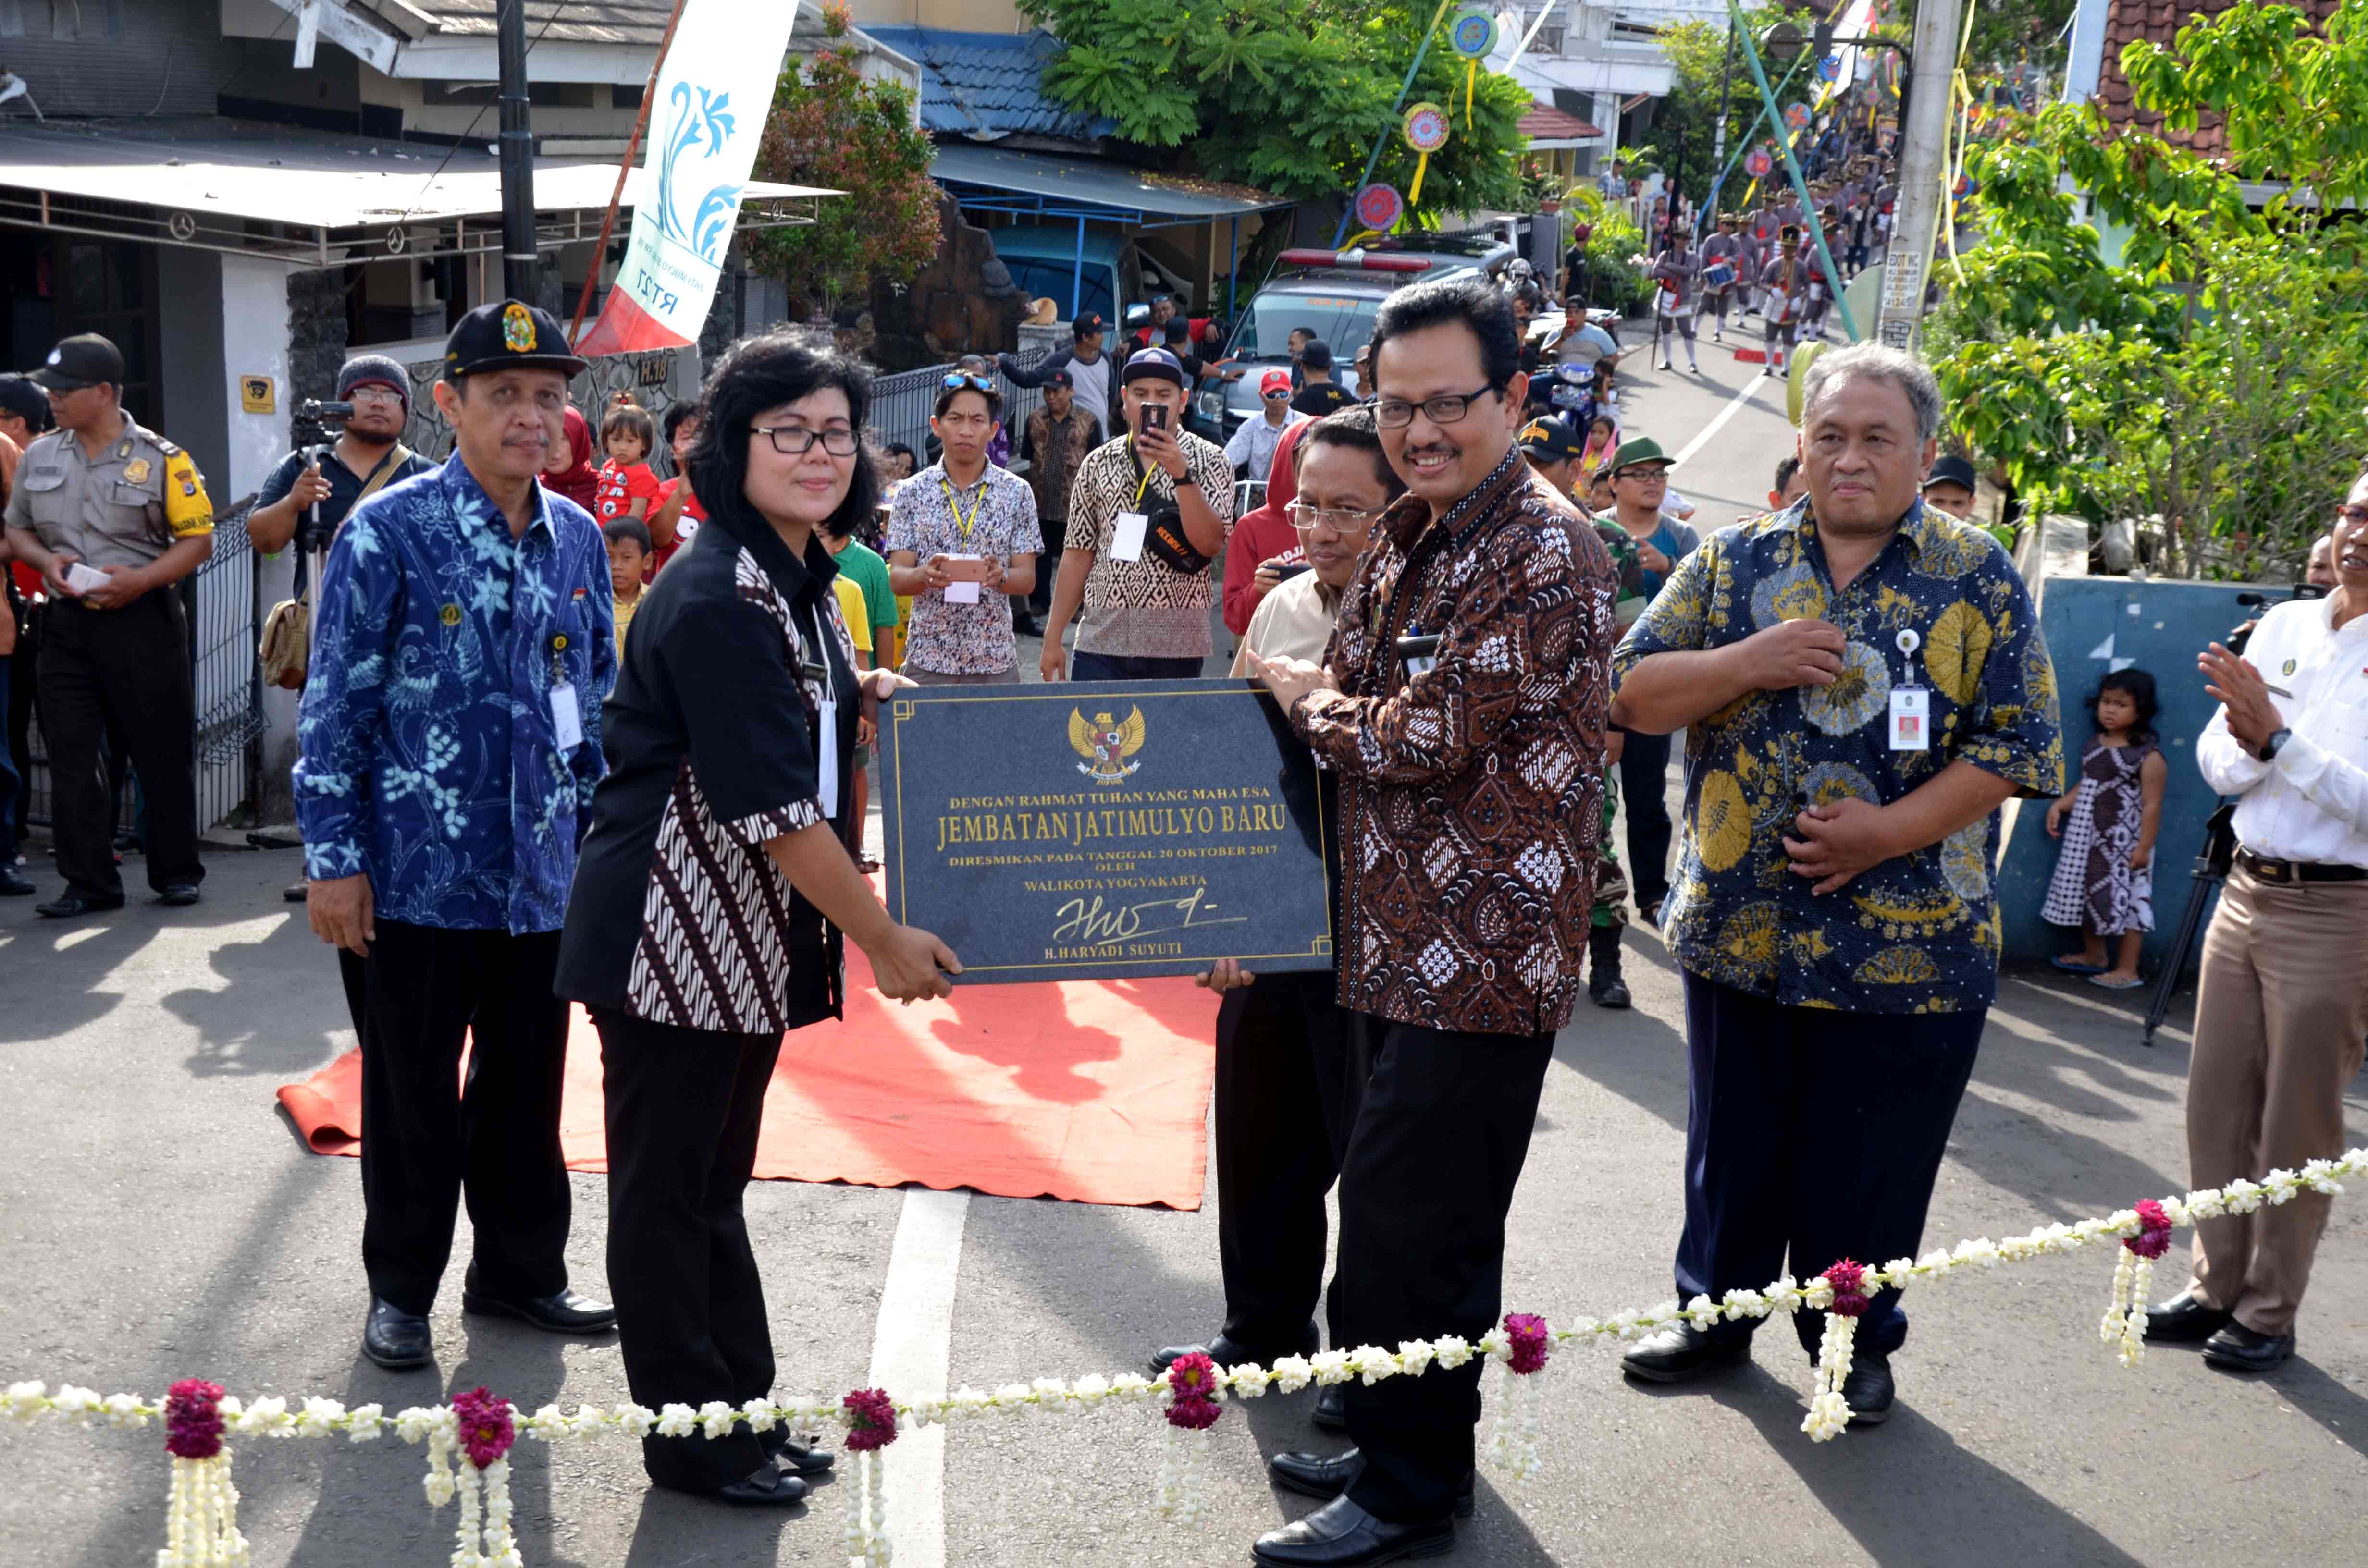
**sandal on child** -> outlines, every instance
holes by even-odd
[[[2058,955],[2050,960],[2053,967],[2058,971],[2070,974],[2094,977],[2107,972],[2106,966],[2089,964],[2078,960]]]

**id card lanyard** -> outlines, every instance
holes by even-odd
[[[1150,468],[1144,466],[1141,472],[1133,502],[1133,509],[1121,512],[1116,518],[1110,553],[1113,559],[1123,562],[1135,562],[1141,560],[1147,534],[1148,517],[1142,509],[1142,504],[1151,475]],[[1140,466],[1139,455],[1130,443],[1130,454]]]
[[[552,671],[549,699],[555,746],[563,755],[571,752],[584,742],[580,708],[574,686],[566,678],[563,655],[569,642],[565,633],[555,633],[552,641]]]
[[[1889,749],[1893,752],[1922,752],[1930,745],[1930,692],[1915,681],[1914,656],[1920,645],[1920,636],[1914,629],[1902,629],[1895,642],[1903,657],[1903,681],[1891,688],[1889,706]]]
[[[835,819],[838,812],[838,734],[836,720],[836,686],[818,607],[812,613],[814,660],[806,663],[803,673],[819,680],[822,694],[817,700],[818,734],[816,745],[818,793],[823,816]]]

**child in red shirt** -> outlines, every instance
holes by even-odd
[[[602,421],[602,441],[609,458],[599,472],[595,517],[603,527],[621,517],[644,518],[658,490],[658,482],[647,460],[655,440],[655,427],[647,411],[626,402],[609,409]]]

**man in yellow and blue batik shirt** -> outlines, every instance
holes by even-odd
[[[1687,729],[1687,803],[1678,872],[1661,927],[1684,972],[1691,1063],[1685,1223],[1675,1263],[1680,1299],[1759,1288],[1785,1270],[1804,1280],[1846,1256],[1875,1267],[1917,1252],[1931,1189],[1995,991],[2000,921],[1992,879],[2003,802],[2061,793],[2064,773],[2055,678],[2027,592],[2006,555],[1984,531],[1923,506],[1917,486],[1935,450],[1941,397],[1929,369],[1898,351],[1866,344],[1821,358],[1807,377],[1800,449],[1809,494],[1792,507],[1724,529],[1681,564],[1618,650],[1616,722],[1650,733]],[[1633,1376],[1672,1382],[1747,1357],[1753,1319],[1653,1335],[1622,1359]],[[1896,1291],[1883,1292],[1861,1320],[1845,1395],[1860,1424],[1884,1420],[1894,1400],[1889,1358],[1907,1335]],[[1793,1324],[1814,1358],[1824,1318],[1804,1311]]]

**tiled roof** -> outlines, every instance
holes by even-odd
[[[1520,134],[1528,142],[1555,142],[1594,139],[1601,135],[1600,129],[1548,104],[1535,101],[1519,120]]]
[[[673,9],[672,0],[525,0],[525,29],[529,44],[541,40],[616,44],[655,48],[661,40]],[[429,18],[438,33],[493,36],[496,30],[497,0],[406,0],[405,8]]]
[[[1067,109],[1045,96],[1041,85],[1043,67],[1064,49],[1059,40],[1042,30],[1015,34],[957,31],[905,25],[867,25],[861,30],[882,45],[916,62],[923,71],[919,111],[923,127],[931,132],[988,140],[1020,132],[1082,142],[1096,141],[1114,129],[1112,120]]]
[[[2215,17],[2230,7],[2235,0],[2111,0],[2096,97],[2108,123],[2146,131],[2203,156],[2215,156],[2226,150],[2221,116],[2203,113],[2192,132],[2165,127],[2162,116],[2142,109],[2134,103],[2132,86],[2121,69],[2121,54],[2129,43],[2142,39],[2169,47],[2179,29],[2198,16]],[[2337,8],[2339,0],[2298,0],[2298,7],[2309,16],[2315,27],[2321,28]]]

